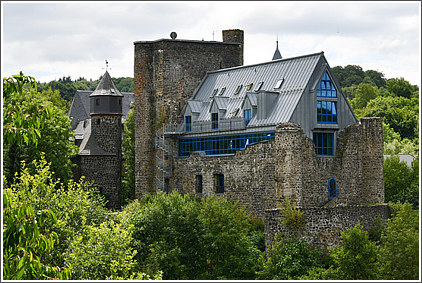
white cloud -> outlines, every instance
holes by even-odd
[[[125,2],[96,2],[22,3],[2,2],[2,76],[8,76],[19,70],[34,72],[43,81],[69,74],[75,79],[81,76],[95,79],[103,72],[104,60],[109,60],[113,76],[133,76],[133,42],[169,38],[170,31],[176,31],[179,39],[222,40],[221,30],[237,28],[245,30],[245,64],[252,64],[270,60],[274,52],[276,35],[279,39],[279,47],[283,58],[324,51],[331,66],[355,64],[365,69],[372,69],[384,72],[387,78],[401,76],[415,84],[420,84],[420,3],[410,2],[236,2]]]

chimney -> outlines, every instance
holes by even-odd
[[[223,30],[222,33],[223,38],[223,42],[238,43],[242,44],[241,45],[241,61],[243,66],[244,42],[244,31],[239,29],[232,29],[230,30]]]

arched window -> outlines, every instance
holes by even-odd
[[[337,187],[335,178],[331,177],[328,182],[328,195],[330,200],[337,197]]]

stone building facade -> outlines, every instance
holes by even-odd
[[[223,34],[223,42],[169,39],[163,39],[155,41],[139,41],[134,43],[134,83],[135,105],[135,149],[136,153],[135,162],[136,171],[135,182],[135,192],[137,199],[147,192],[154,192],[156,188],[157,171],[156,162],[156,134],[160,131],[162,123],[169,123],[180,122],[180,114],[185,102],[193,93],[205,75],[207,71],[243,65],[243,30],[225,30]]]
[[[339,232],[359,222],[369,229],[375,224],[378,214],[384,221],[388,216],[388,207],[384,203],[382,118],[365,118],[358,121],[332,73],[323,52],[286,59],[276,55],[274,61],[243,67],[243,30],[223,31],[223,42],[160,40],[152,42],[135,42],[135,139],[136,197],[159,190],[198,194],[204,198],[214,194],[234,199],[249,213],[265,220],[266,243],[270,245],[276,232],[291,233],[281,224],[282,212],[279,207],[283,199],[288,198],[306,214],[307,225],[300,233],[311,243],[323,246],[337,245],[339,241]]]

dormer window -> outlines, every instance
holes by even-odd
[[[274,89],[280,89],[284,81],[284,77],[283,79],[278,80],[275,86],[274,85]]]
[[[236,89],[234,93],[234,95],[240,94],[239,93],[242,88],[242,85],[239,85]]]
[[[248,91],[252,89],[253,83],[249,84],[247,89]]]
[[[226,89],[226,87],[225,87],[223,88],[222,88],[219,94],[221,97],[223,95]]]
[[[218,89],[214,89],[211,95],[211,97],[214,97],[215,95],[218,91]]]
[[[245,128],[248,125],[251,119],[251,109],[248,109],[244,110]]]
[[[264,82],[259,82],[255,89],[254,90],[255,92],[259,91],[262,87]]]
[[[186,132],[190,132],[191,130],[191,116],[185,116],[185,128]]]

